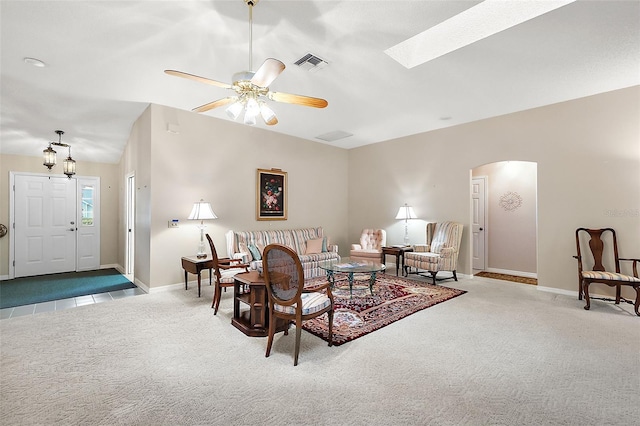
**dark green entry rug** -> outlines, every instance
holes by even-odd
[[[136,286],[114,268],[90,271],[54,274],[30,277],[23,277],[0,282],[0,309],[45,302],[80,296],[114,291],[131,288]]]

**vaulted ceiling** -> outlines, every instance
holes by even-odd
[[[406,69],[383,51],[476,5],[479,1],[333,1],[317,0],[289,1],[261,0],[253,10],[253,71],[268,57],[278,58],[287,67],[271,86],[271,90],[324,98],[330,103],[323,109],[271,102],[280,124],[270,127],[259,121],[257,127],[343,148],[351,148],[640,84],[640,1],[578,1],[413,68]],[[48,141],[57,140],[56,129],[64,130],[63,142],[71,143],[75,160],[115,163],[119,160],[133,123],[150,102],[186,110],[234,94],[228,90],[166,75],[163,70],[174,69],[229,83],[233,74],[249,67],[249,11],[243,0],[209,1],[25,1],[1,0],[0,5],[1,60],[0,65],[0,153],[40,156]],[[326,67],[311,72],[293,63],[309,52],[327,62]],[[353,135],[330,143],[316,136],[341,131]],[[221,107],[204,114],[223,120],[230,120]],[[37,68],[23,61],[26,57],[42,60],[47,66]]]

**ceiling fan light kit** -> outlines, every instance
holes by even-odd
[[[306,96],[274,92],[269,89],[270,84],[280,75],[285,68],[285,64],[275,58],[267,58],[257,71],[243,71],[235,73],[232,79],[233,83],[229,84],[174,70],[165,70],[166,74],[188,79],[228,89],[234,90],[238,96],[227,97],[196,107],[191,111],[198,112],[205,112],[215,108],[230,104],[225,110],[226,114],[236,121],[244,111],[243,123],[249,125],[255,125],[259,115],[265,124],[270,126],[279,123],[275,113],[268,105],[265,99],[273,101],[320,108],[326,107],[329,103],[323,99]],[[260,0],[243,0],[249,8],[249,70],[252,70],[252,9]]]

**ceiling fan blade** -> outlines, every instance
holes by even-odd
[[[275,125],[278,123],[278,119],[274,116],[268,121],[265,121],[266,124],[270,126]]]
[[[235,97],[226,97],[200,106],[193,109],[191,110],[194,112],[205,112],[218,107],[234,102],[239,98]]]
[[[271,58],[267,58],[264,62],[256,72],[251,79],[251,83],[257,86],[262,87],[268,87],[280,74],[285,69],[285,65],[281,61]]]
[[[206,78],[174,70],[165,70],[164,72],[169,75],[180,77],[192,80],[211,85],[229,89],[233,87],[229,84]]]
[[[279,102],[288,103],[319,108],[323,108],[327,106],[328,102],[324,99],[305,96],[285,93],[277,92],[269,92],[268,97],[273,100]]]

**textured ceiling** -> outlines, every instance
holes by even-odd
[[[325,110],[271,102],[280,122],[274,127],[256,126],[325,144],[315,136],[338,131],[354,134],[329,144],[350,148],[640,84],[640,1],[579,1],[416,67],[408,70],[384,53],[386,49],[479,3],[475,1],[289,1],[261,0],[253,11],[253,61],[255,69],[269,56],[283,61],[287,67],[271,86],[272,90],[325,98],[330,104]],[[249,36],[248,9],[243,0],[213,1],[4,1],[0,2],[1,61],[0,66],[0,153],[40,156],[48,141],[58,139],[53,130],[64,129],[63,142],[71,143],[76,161],[118,162],[134,122],[150,102],[187,110],[233,93],[227,90],[165,75],[162,70],[174,69],[230,83],[232,74],[249,68]],[[304,71],[293,63],[309,51],[330,63],[318,72]],[[43,69],[24,64],[23,57],[35,57],[48,64]],[[228,121],[223,108],[205,114]]]

